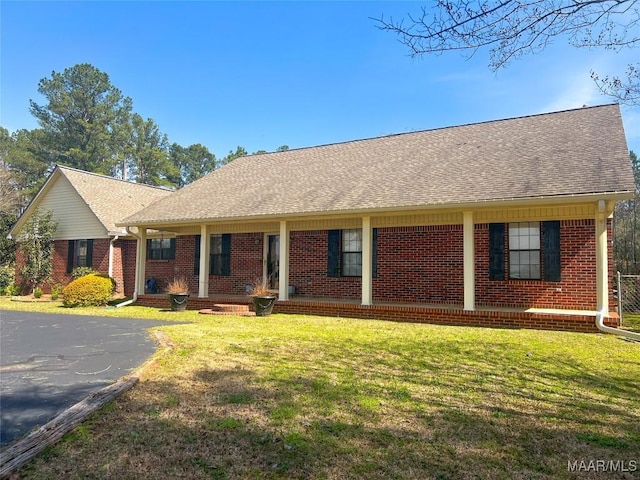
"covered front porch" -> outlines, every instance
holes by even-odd
[[[595,322],[596,311],[541,308],[518,308],[478,306],[473,310],[465,310],[463,305],[444,305],[386,302],[364,305],[356,300],[340,300],[325,298],[299,298],[294,295],[284,301],[278,300],[274,307],[274,313],[313,315],[352,318],[464,326],[475,326],[495,328],[521,328],[583,332],[593,333],[598,332]],[[191,296],[186,307],[190,310],[208,310],[217,304],[252,305],[251,297],[247,295],[209,295],[205,297]],[[137,304],[159,308],[168,307],[167,295],[159,294],[146,294],[138,297]],[[619,316],[612,312],[605,322],[607,326],[619,327]]]
[[[247,294],[247,285],[259,279],[276,291],[279,311],[306,311],[315,313],[334,305],[355,312],[354,305],[360,305],[358,316],[377,316],[366,312],[398,311],[409,316],[412,308],[419,309],[423,318],[434,317],[423,313],[426,304],[428,311],[475,312],[485,318],[488,310],[499,312],[504,308],[514,307],[528,314],[548,314],[531,310],[531,307],[551,309],[610,312],[608,225],[614,203],[601,200],[593,203],[535,205],[451,211],[396,212],[369,216],[352,216],[173,226],[167,225],[157,229],[175,236],[175,260],[158,260],[147,252],[147,228],[139,227],[139,235],[135,283],[138,297],[145,295],[145,279],[163,270],[163,278],[187,276],[193,293],[205,303],[212,294],[226,296]],[[490,226],[508,225],[512,222],[536,223],[538,236],[548,223],[554,223],[558,246],[556,253],[557,279],[539,275],[531,280],[508,277],[506,234],[499,238],[498,277],[490,277],[495,271],[490,243],[494,241]],[[357,247],[349,251],[347,232],[358,232]],[[537,251],[546,268],[546,246]],[[463,322],[476,316],[469,314],[461,317]],[[331,263],[337,258],[338,268],[334,270]],[[295,300],[295,306],[288,307],[285,303]],[[347,266],[352,257],[358,260]]]

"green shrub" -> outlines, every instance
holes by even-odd
[[[14,276],[15,270],[13,267],[6,265],[8,266],[0,266],[0,292],[2,292],[10,285],[14,282]]]
[[[106,275],[97,273],[99,274],[91,274],[83,276],[69,283],[62,291],[62,297],[63,305],[67,307],[88,306],[96,306],[105,305],[111,297],[116,283],[111,278]]]
[[[55,283],[57,284],[52,285],[51,290],[51,299],[55,301],[56,299],[57,301],[64,288],[61,284]]]
[[[14,283],[11,283],[4,288],[4,294],[8,296],[15,296],[19,295],[20,291],[20,287]]]
[[[90,267],[82,266],[78,266],[80,267],[75,267],[71,273],[72,278],[75,280],[84,276],[92,274],[95,274],[100,273]]]
[[[42,297],[43,293],[42,289],[40,287],[36,287],[33,291],[33,296],[38,299]]]

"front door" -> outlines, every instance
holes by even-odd
[[[267,254],[267,284],[270,289],[277,290],[279,289],[279,235],[268,235],[267,238],[268,243]]]

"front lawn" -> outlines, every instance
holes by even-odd
[[[611,335],[453,327],[278,314],[263,318],[177,314],[139,307],[103,311],[117,315],[195,321],[161,328],[176,345],[150,369],[135,388],[112,403],[19,471],[22,478],[215,479],[331,479],[490,479],[635,478],[638,472],[569,472],[568,467],[600,460],[617,462],[618,468],[640,468],[640,345]],[[0,300],[0,310],[8,303]]]

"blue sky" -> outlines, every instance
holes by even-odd
[[[201,142],[220,158],[240,144],[250,152],[262,149],[271,151],[284,144],[293,148],[526,115],[612,102],[599,94],[589,75],[591,68],[603,74],[623,73],[628,62],[638,62],[638,51],[616,52],[574,49],[559,41],[539,55],[524,57],[496,73],[488,69],[488,52],[479,52],[470,61],[456,53],[413,59],[392,34],[378,30],[370,17],[391,16],[398,18],[419,11],[421,2],[37,2],[0,1],[0,125],[11,131],[38,127],[29,110],[29,99],[44,104],[36,89],[39,80],[79,63],[89,63],[108,74],[112,83],[133,100],[134,111],[157,122],[170,141],[186,146]],[[629,148],[640,154],[640,108],[622,107]]]

